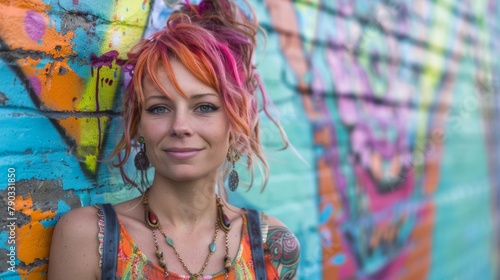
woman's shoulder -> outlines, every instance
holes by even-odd
[[[276,268],[280,276],[280,279],[296,279],[300,255],[300,245],[298,240],[292,231],[289,230],[287,226],[274,216],[267,216],[268,224],[268,231],[266,241],[266,246],[269,253],[271,261]]]
[[[99,218],[98,213],[98,208],[94,206],[85,206],[83,207],[75,208],[66,213],[61,217],[57,223],[54,233],[57,231],[62,231],[70,235],[66,237],[83,238],[89,236],[93,236],[93,234],[98,232],[98,222]]]
[[[97,209],[94,207],[88,206],[71,210],[62,216],[57,223],[53,233],[49,258],[49,279],[68,279],[67,276],[72,275],[78,275],[79,279],[86,279],[95,278],[99,270],[98,261],[99,263],[98,244],[98,222]]]
[[[93,233],[98,233],[98,226],[97,228],[99,218],[97,214],[98,210],[95,206],[86,206],[71,210],[63,215],[58,221],[53,234],[63,233],[65,238],[83,238]]]

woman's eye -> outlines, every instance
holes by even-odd
[[[146,110],[149,112],[153,114],[160,114],[168,112],[168,109],[166,107],[162,106],[154,106]]]
[[[211,104],[202,104],[196,109],[200,112],[205,113],[213,112],[219,109],[219,108]]]

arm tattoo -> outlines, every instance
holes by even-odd
[[[281,279],[292,279],[296,276],[299,262],[300,250],[300,246],[298,241],[294,234],[288,229],[284,227],[269,227],[268,238],[266,242],[269,251],[272,264],[276,267]]]

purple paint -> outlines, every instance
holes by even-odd
[[[355,125],[359,120],[358,112],[357,107],[356,101],[352,98],[346,97],[342,95],[340,95],[338,99],[338,105],[339,111],[343,111],[340,115],[340,119],[341,118],[343,122],[349,125]]]
[[[38,41],[42,38],[45,33],[46,28],[45,21],[42,15],[38,13],[30,11],[28,11],[24,20],[24,24],[25,30],[29,37],[34,41]]]
[[[79,0],[72,0],[73,4],[74,5],[78,5],[79,4]]]
[[[94,54],[91,54],[90,58],[92,67],[97,67],[99,68],[105,66],[111,67],[113,62],[116,60],[117,64],[119,64],[119,62],[117,58],[119,54],[117,50],[112,50],[108,52],[99,57]]]
[[[29,76],[28,79],[30,83],[33,90],[37,96],[39,96],[41,92],[41,81],[37,78],[39,77],[33,76]]]

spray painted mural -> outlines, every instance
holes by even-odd
[[[257,56],[258,67],[292,145],[287,151],[275,151],[281,144],[269,121],[262,121],[263,137],[271,168],[271,179],[262,195],[257,188],[231,194],[229,199],[238,205],[258,208],[278,217],[299,237],[302,249],[300,279],[498,279],[498,236],[500,154],[498,78],[499,63],[494,54],[500,43],[494,32],[499,29],[500,6],[494,1],[436,1],[252,0],[252,4],[268,37]],[[162,27],[176,1],[153,1],[30,0],[26,1],[0,1],[0,115],[2,144],[0,150],[1,198],[0,279],[46,279],[51,233],[57,219],[72,208],[103,202],[119,202],[137,193],[124,187],[116,170],[110,169],[107,159],[119,129],[120,98],[124,79],[120,67],[128,50],[135,42]]]

